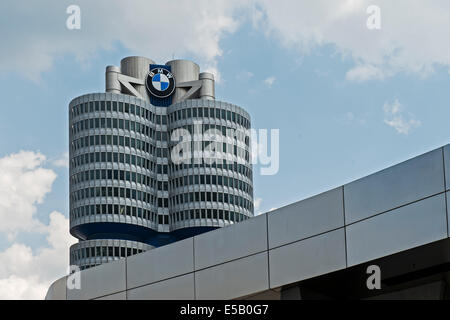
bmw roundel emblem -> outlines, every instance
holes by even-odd
[[[175,86],[175,80],[173,74],[168,70],[164,68],[158,67],[159,68],[154,68],[150,70],[147,76],[146,82],[146,86],[149,92],[154,96],[161,98],[165,98],[169,96],[174,92]]]

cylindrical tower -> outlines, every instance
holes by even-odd
[[[199,65],[191,61],[179,59],[180,60],[173,60],[166,63],[167,65],[171,67],[171,70],[174,75],[176,79],[177,83],[181,83],[186,82],[199,80],[199,74],[200,70]],[[181,101],[182,97],[186,94],[188,89],[183,87],[177,87],[174,93],[173,98],[173,103]]]
[[[199,99],[183,101],[172,105],[169,109],[169,129],[171,137],[178,137],[177,130],[181,133],[189,134],[187,139],[183,139],[183,143],[189,143],[182,150],[192,156],[178,160],[180,139],[175,138],[170,142],[170,155],[178,159],[171,159],[170,166],[170,203],[171,231],[179,238],[197,234],[204,231],[242,221],[253,216],[253,194],[252,171],[249,137],[250,119],[249,114],[241,108],[231,104],[212,100]]]
[[[208,72],[204,72],[199,74],[199,78],[202,82],[202,86],[200,90],[199,97],[201,99],[214,100],[215,98],[215,94],[214,75]]]
[[[131,57],[127,57],[121,60],[121,74],[138,79],[144,79],[149,71],[149,65],[156,63],[148,58],[136,56]],[[147,92],[144,84],[138,84],[134,86],[137,92],[148,102],[150,102],[149,96]]]
[[[118,78],[121,71],[119,67],[115,66],[108,66],[106,69],[105,86],[106,92],[120,94],[121,92],[121,86]]]
[[[151,59],[139,57],[129,57],[121,60],[121,67],[109,66],[106,71],[106,93],[87,94],[74,99],[69,103],[70,175],[70,233],[80,241],[71,247],[70,263],[79,266],[83,269],[125,257],[216,228],[239,222],[253,216],[253,191],[250,146],[250,115],[241,108],[231,104],[214,100],[214,78],[212,74],[199,72],[198,64],[184,60],[169,61],[167,67],[155,64]],[[180,162],[174,155],[180,144],[175,138],[180,130],[187,134],[182,141],[188,148],[191,161]],[[150,104],[150,95],[159,93],[150,91],[149,84],[160,90],[169,90],[172,105],[163,99],[151,100],[162,103],[158,106]],[[193,98],[183,101],[183,96],[190,90],[197,90]]]
[[[74,99],[70,104],[70,230],[71,234],[81,240],[115,239],[128,240],[149,245],[158,228],[157,186],[156,129],[156,108],[144,101],[127,95],[104,93],[102,94],[89,94]]]
[[[70,251],[70,265],[76,265],[83,269],[89,268],[94,266],[113,261],[146,251],[152,249],[152,246],[140,242],[125,240],[102,239],[104,240],[90,240],[82,241],[71,246]]]

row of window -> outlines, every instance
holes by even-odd
[[[159,190],[168,191],[168,186],[167,188],[168,182],[166,181],[158,181],[157,185],[157,181],[149,176],[145,174],[137,173],[133,171],[120,170],[104,169],[98,169],[96,170],[88,170],[71,175],[71,183],[72,185],[80,183],[93,181],[98,180],[119,180],[127,182],[132,182],[143,185],[150,186],[154,189],[158,185],[158,191]],[[160,184],[162,188],[159,188]],[[166,187],[164,188],[162,186]]]
[[[184,193],[169,197],[171,205],[178,205],[186,203],[199,202],[197,201],[206,202],[212,202],[227,203],[231,205],[235,205],[252,212],[253,210],[252,202],[243,197],[236,195],[226,193],[218,192],[191,192],[187,193]]]
[[[94,128],[111,128],[111,121],[114,129],[118,124],[120,129],[124,129],[130,131],[144,134],[156,141],[166,142],[168,137],[165,131],[154,130],[137,122],[119,119],[100,119],[96,118],[75,123],[73,127],[73,134],[92,128],[89,124],[94,125]],[[72,145],[75,150],[85,147],[100,145],[112,145],[132,147],[147,152],[153,153],[152,145],[145,141],[127,136],[109,135],[91,135],[72,140]],[[225,137],[230,137],[235,140],[240,141],[249,147],[250,139],[249,135],[245,132],[241,130],[235,130],[225,126],[204,124],[202,127],[202,131],[198,129],[194,129],[194,125],[186,125],[177,129],[184,129],[191,135],[196,131],[205,133],[205,138],[208,134],[210,138],[203,141],[196,141],[196,143],[202,143],[203,149],[211,142],[221,142],[224,140],[219,138],[219,134]],[[173,135],[175,129],[170,131],[170,135]],[[233,149],[229,148],[222,151],[230,151]],[[236,146],[236,142],[229,145]],[[183,138],[185,141],[189,138]],[[174,142],[178,145],[178,141]]]
[[[176,164],[172,163],[169,164],[170,172],[175,173],[178,171],[201,167],[210,168],[222,169],[235,172],[242,175],[247,177],[252,182],[252,172],[251,168],[243,164],[237,162],[229,163],[222,163],[224,164],[216,163],[209,164],[207,163],[203,164],[187,163]]]
[[[103,112],[107,111],[110,112],[119,112],[128,114],[143,118],[154,123],[162,125],[167,125],[167,115],[158,115],[151,111],[146,108],[136,105],[122,102],[112,101],[92,101],[77,105],[72,108],[71,113],[72,118],[75,116],[79,116],[83,114],[102,111]]]
[[[101,265],[101,263],[97,263],[99,264],[94,264],[84,265],[80,267],[80,269],[81,271],[87,269]]]
[[[168,220],[167,216],[159,215],[155,212],[140,207],[132,206],[119,205],[107,204],[98,204],[94,205],[88,205],[82,206],[72,209],[71,214],[71,218],[74,219],[85,217],[105,214],[109,214],[122,215],[132,217],[139,218],[153,222],[153,223],[168,224]]]
[[[189,108],[178,110],[173,112],[169,114],[169,119],[171,123],[176,121],[194,118],[212,118],[231,121],[240,125],[248,129],[250,128],[250,121],[243,116],[238,113],[232,112],[232,111],[219,108],[207,107],[189,107]]]
[[[76,208],[71,211],[71,216],[72,220],[84,217],[106,214],[126,215],[132,217],[139,218],[150,221],[156,224],[166,224],[188,220],[201,219],[212,219],[216,221],[221,220],[236,222],[242,221],[248,218],[247,216],[237,212],[218,209],[194,209],[181,211],[170,215],[170,222],[168,215],[161,215],[149,210],[134,206],[116,205],[109,204],[109,205],[104,204],[102,205],[87,205]]]
[[[112,101],[91,101],[74,106],[71,111],[72,117],[94,112],[120,112],[144,118],[156,124],[165,125],[167,124],[167,115],[158,115],[143,107],[136,105],[122,102]],[[169,118],[171,122],[185,119],[196,118],[213,118],[231,121],[241,125],[249,130],[250,126],[250,121],[246,118],[238,113],[232,111],[219,108],[209,107],[191,107],[184,109],[175,111],[169,114]]]
[[[170,186],[172,190],[181,187],[197,185],[208,185],[228,187],[232,187],[252,195],[253,191],[252,186],[244,181],[231,177],[219,175],[198,174],[174,178],[170,180],[170,183],[166,181],[157,181],[149,176],[131,171],[108,169],[98,169],[96,170],[88,170],[72,175],[71,180],[72,185],[80,183],[98,180],[114,180],[134,183],[152,187],[154,189],[156,188],[161,191],[168,191]]]
[[[169,207],[167,198],[162,198],[146,192],[128,188],[112,187],[90,187],[71,192],[71,201],[78,201],[102,197],[109,197],[129,199],[140,201],[164,208]],[[252,202],[241,196],[227,193],[217,192],[189,192],[171,196],[170,203],[173,205],[196,202],[212,202],[227,203],[231,205],[235,205],[248,210],[252,212]],[[100,206],[96,210],[94,214],[109,213],[112,213],[108,211],[104,212],[100,211]],[[113,214],[120,214],[123,212],[114,210]]]
[[[224,143],[220,142],[212,142],[205,141],[201,142],[181,142],[170,148],[171,158],[172,162],[181,163],[193,163],[200,160],[203,163],[223,163],[229,155],[233,155],[241,159],[246,159],[243,162],[249,163],[250,159],[250,153],[244,148],[239,147],[235,144]],[[176,162],[174,160],[173,155],[177,156]]]
[[[127,136],[107,135],[92,135],[79,138],[72,141],[72,150],[75,151],[84,148],[99,146],[103,145],[107,146],[126,147],[131,148],[145,152],[161,157],[168,158],[169,153],[168,148],[158,148],[147,142]],[[170,151],[174,150],[179,151],[180,157],[183,152],[191,153],[196,150],[213,152],[223,152],[224,156],[227,155],[232,154],[246,160],[248,163],[250,154],[249,151],[236,145],[235,143],[200,141],[196,142],[192,141],[180,142],[175,146],[171,147]],[[214,158],[214,153],[212,155]]]
[[[157,164],[149,159],[139,156],[133,154],[116,152],[93,152],[89,153],[81,154],[72,158],[71,161],[72,169],[89,164],[104,163],[120,163],[125,165],[136,166],[146,169],[158,174],[168,174],[169,170],[173,173],[184,169],[203,168],[212,168],[231,171],[245,176],[251,180],[252,178],[252,172],[251,168],[243,164],[236,162],[231,163],[224,160],[223,163],[215,163],[210,164],[206,163],[184,163],[178,164],[170,163],[169,165],[163,164]],[[88,181],[90,177],[86,177],[86,173],[78,173],[75,181]]]
[[[132,165],[140,167],[151,171],[160,174],[168,174],[168,165],[157,164],[149,159],[132,154],[127,153],[105,152],[90,152],[92,153],[87,153],[76,156],[71,159],[72,169],[85,165],[89,164],[104,163],[121,163],[127,165]]]
[[[158,198],[154,195],[150,193],[144,191],[140,191],[135,189],[115,187],[90,187],[71,192],[71,201],[77,201],[94,198],[101,197],[112,197],[119,198],[130,199],[156,205]]]
[[[95,247],[91,247],[83,248],[72,250],[71,255],[71,262],[77,261],[81,259],[103,257],[122,258],[137,254],[146,251],[142,249],[121,247],[105,246],[97,246]]]
[[[167,148],[158,148],[151,144],[140,139],[134,138],[128,136],[108,135],[92,135],[79,138],[72,141],[72,150],[75,151],[84,148],[96,146],[106,145],[126,147],[132,148],[146,152],[152,154],[156,153],[158,157],[162,156],[167,157],[168,155]]]
[[[148,137],[158,141],[167,141],[167,131],[156,130],[146,125],[136,121],[113,118],[95,118],[87,119],[76,122],[72,125],[72,134],[76,134],[81,132],[85,130],[94,129],[120,129],[128,131],[145,135]]]
[[[240,141],[244,143],[249,147],[250,137],[250,131],[246,130],[234,129],[227,126],[218,125],[212,124],[189,124],[174,128],[169,131],[170,135],[168,136],[175,138],[174,132],[178,130],[177,135],[181,133],[180,129],[186,130],[191,136],[195,134],[200,135],[207,136],[211,136],[211,139],[219,140],[215,135],[219,136],[231,138]]]
[[[232,187],[236,189],[240,190],[249,194],[253,194],[253,190],[251,185],[239,179],[234,178],[225,176],[217,175],[212,175],[204,174],[206,175],[200,174],[202,175],[192,175],[175,178],[170,179],[169,183],[172,190],[181,187],[196,185],[210,185],[217,186]]]
[[[239,222],[248,219],[249,217],[245,215],[231,211],[222,210],[214,209],[190,209],[192,210],[187,210],[176,212],[171,214],[171,221],[172,223],[176,222],[180,222],[187,221],[195,219],[211,219],[216,221],[218,220],[222,220],[234,222]]]

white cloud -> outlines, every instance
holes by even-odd
[[[254,215],[257,216],[262,214],[264,212],[258,211],[260,208],[262,202],[262,198],[254,198],[254,207],[255,211]]]
[[[385,77],[384,73],[380,68],[372,66],[373,65],[361,65],[353,68],[346,73],[346,79],[350,81],[360,82],[364,82],[370,80],[383,80]]]
[[[10,240],[13,240],[17,233],[23,231],[32,231],[36,232],[43,231],[44,225],[34,217],[36,210],[36,205],[42,203],[45,197],[51,190],[52,184],[56,178],[56,174],[51,170],[40,167],[46,160],[45,156],[39,153],[24,151],[0,158],[0,232],[5,232]]]
[[[74,55],[82,63],[100,50],[112,50],[119,42],[135,54],[147,56],[161,63],[171,59],[173,54],[176,58],[194,55],[205,71],[217,72],[217,60],[222,54],[219,42],[225,34],[234,32],[239,24],[238,19],[234,17],[236,12],[241,6],[241,0],[223,0],[211,2],[207,0],[158,2],[141,0],[136,0],[131,3],[117,0],[76,1],[81,10],[81,30],[70,30],[66,28],[66,8],[70,3],[63,1],[42,0],[36,3],[22,0],[5,0],[0,2],[0,10],[2,17],[0,21],[0,33],[2,40],[9,45],[4,46],[0,52],[0,72],[17,72],[35,81],[39,81],[42,72],[47,71],[51,68],[56,58],[66,54]]]
[[[46,237],[48,246],[39,248],[34,252],[29,246],[19,243],[15,243],[5,250],[0,253],[0,299],[43,299],[51,283],[58,278],[67,274],[67,270],[69,261],[69,247],[76,241],[69,233],[69,221],[60,213],[55,211],[50,214],[50,223],[45,228]]]
[[[57,158],[53,160],[52,159],[52,164],[57,167],[63,167],[68,168],[69,166],[69,152],[66,152],[62,154],[61,157]]]
[[[259,209],[262,202],[262,198],[255,198],[254,201],[254,206],[255,210],[258,210]]]
[[[440,0],[426,2],[418,0],[380,0],[376,3],[381,9],[381,30],[370,30],[365,26],[369,15],[365,12],[369,5],[373,4],[373,0],[356,0],[334,1],[325,0],[305,1],[282,0],[278,1],[260,0],[255,5],[254,23],[268,35],[276,38],[286,47],[297,50],[300,55],[308,54],[319,46],[330,45],[344,58],[351,58],[356,66],[346,74],[349,81],[363,81],[371,79],[381,79],[402,72],[426,75],[433,71],[435,65],[450,66],[450,42],[448,41],[450,34],[450,1]]]
[[[264,82],[269,88],[272,87],[272,86],[276,80],[276,78],[272,76],[269,77],[264,80]]]
[[[24,278],[13,275],[6,278],[0,278],[0,299],[5,300],[42,300],[42,292],[45,292],[47,285],[40,282],[37,276],[32,276]]]
[[[60,212],[52,212],[49,217],[50,221],[48,225],[44,224],[35,217],[36,205],[42,203],[45,197],[50,191],[56,175],[53,171],[42,167],[47,157],[39,153],[27,151],[23,151],[0,158],[0,232],[5,233],[11,243],[8,248],[0,252],[0,299],[42,299],[52,281],[65,274],[67,270],[69,245],[75,241],[69,234],[69,221]],[[30,234],[46,235],[46,243],[33,250],[30,246],[23,243],[14,242],[17,235],[22,232]]]
[[[408,135],[414,128],[421,126],[421,122],[415,119],[413,115],[404,111],[404,108],[397,98],[393,103],[386,102],[383,107],[385,117],[384,122],[389,126],[393,128],[400,134]]]
[[[9,44],[0,50],[0,72],[17,72],[38,82],[42,72],[50,70],[56,58],[69,54],[84,62],[101,50],[113,50],[119,43],[135,54],[147,56],[163,63],[173,55],[177,58],[191,56],[201,63],[204,70],[218,73],[218,59],[222,54],[220,43],[224,36],[235,32],[244,19],[251,20],[255,29],[275,38],[284,46],[298,51],[299,59],[319,46],[330,45],[344,58],[350,58],[356,65],[345,75],[349,81],[366,81],[370,79],[381,79],[403,72],[425,75],[431,73],[436,65],[450,67],[450,44],[448,40],[450,31],[450,2],[446,0],[425,1],[415,0],[380,0],[376,3],[381,9],[382,30],[370,30],[366,27],[367,7],[372,4],[372,0],[350,0],[338,1],[320,0],[312,1],[282,0],[278,1],[260,0],[226,0],[212,1],[204,0],[159,2],[136,0],[131,3],[117,0],[78,1],[81,11],[81,30],[67,30],[65,22],[68,2],[45,0],[31,2],[22,0],[2,0],[0,4],[0,34],[3,41]]]

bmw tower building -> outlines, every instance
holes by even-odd
[[[120,66],[107,66],[106,71],[106,92],[86,94],[73,99],[69,106],[70,172],[70,233],[80,241],[70,248],[70,264],[85,269],[145,251],[217,228],[240,222],[253,216],[253,190],[250,139],[250,116],[244,109],[232,104],[215,100],[214,74],[199,71],[197,63],[185,60],[174,60],[162,65],[143,57],[127,57],[122,60]]]

